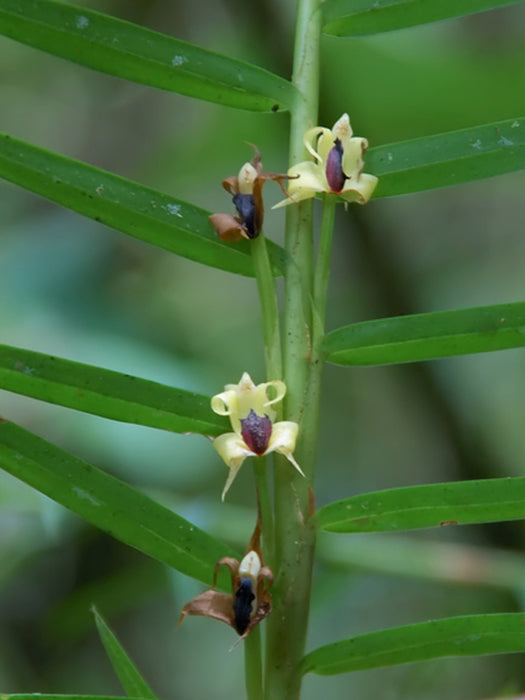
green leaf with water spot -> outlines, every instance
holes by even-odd
[[[288,109],[295,101],[297,92],[290,82],[264,69],[207,50],[164,34],[79,6],[47,0],[0,0],[0,33],[15,40],[73,62],[117,77],[196,98],[247,110],[264,111]]]
[[[119,540],[179,571],[208,585],[212,584],[215,563],[223,556],[239,556],[236,552],[183,518],[122,481],[76,457],[4,418],[0,418],[0,468],[34,488]],[[228,590],[228,580],[226,576],[219,578],[218,586]]]
[[[230,426],[225,418],[217,415],[211,410],[209,397],[129,375],[28,350],[0,344],[0,388],[41,400],[112,419],[180,433],[190,432],[216,436],[227,431]]]
[[[387,197],[451,186],[525,169],[525,116],[506,120],[396,143],[370,148],[365,155],[365,171],[377,176],[379,181],[373,197]]]
[[[133,663],[115,635],[97,610],[93,608],[96,625],[106,652],[117,675],[126,693],[129,698],[136,697],[147,698],[150,700],[157,700],[156,696]]]
[[[471,524],[525,519],[525,477],[503,478],[444,483],[383,490],[354,496],[324,506],[315,515],[319,529],[340,533],[395,531],[421,528],[438,527],[450,524]]]
[[[158,191],[81,162],[44,149],[4,134],[0,134],[0,177],[47,198],[65,207],[143,241],[203,264],[246,276],[255,276],[249,240],[228,244],[220,240],[209,222],[209,212]],[[284,268],[285,253],[282,248],[267,240],[268,250],[274,274],[279,275]]]
[[[501,613],[503,614],[472,615],[435,620],[378,631],[353,637],[321,647],[307,654],[302,663],[302,672],[330,675],[441,658],[499,654],[525,651],[525,615],[521,613]]]
[[[473,353],[487,352],[525,346],[525,302],[506,304],[388,318],[356,323],[332,331],[324,337],[323,350],[328,361],[336,364],[347,365],[383,365],[435,359]]]
[[[338,36],[353,36],[380,33],[476,13],[520,2],[520,0],[326,0],[322,5],[323,17],[323,32]]]

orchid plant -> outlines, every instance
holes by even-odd
[[[519,170],[525,166],[525,120],[518,116],[455,131],[381,145],[368,142],[367,116],[374,107],[360,104],[355,136],[351,124],[353,104],[319,118],[321,33],[343,36],[398,29],[511,3],[500,0],[417,5],[410,0],[355,3],[343,0],[298,0],[292,79],[83,7],[52,0],[37,0],[27,4],[0,0],[0,29],[8,38],[113,76],[237,109],[289,114],[288,172],[265,172],[258,145],[249,163],[225,162],[222,186],[231,197],[227,212],[213,214],[187,202],[8,135],[0,135],[0,175],[7,180],[124,233],[207,266],[253,278],[259,295],[265,376],[256,376],[252,357],[242,358],[232,377],[217,377],[209,396],[8,345],[0,345],[0,388],[110,419],[210,438],[209,449],[218,470],[228,469],[224,488],[213,499],[228,519],[228,502],[239,486],[238,470],[253,470],[254,486],[249,504],[251,528],[230,545],[132,487],[4,417],[0,417],[0,467],[118,539],[201,583],[204,589],[180,607],[181,618],[200,616],[227,623],[232,641],[244,655],[247,700],[298,700],[306,674],[330,675],[444,657],[525,651],[525,615],[512,610],[495,614],[464,615],[397,627],[306,646],[318,533],[389,532],[456,524],[525,518],[525,478],[519,476],[392,489],[368,494],[341,493],[341,500],[318,507],[315,498],[323,369],[327,362],[343,366],[396,364],[525,346],[525,301],[387,318],[327,329],[326,316],[336,209],[342,219],[376,198],[414,193]],[[112,662],[130,698],[156,698],[100,615],[95,620]],[[277,245],[277,213],[265,227],[263,191],[265,199],[275,203],[276,182],[286,197],[273,207],[285,210],[284,247]],[[284,300],[278,303],[276,280],[284,279]],[[493,579],[480,573],[474,583],[492,585]],[[364,79],[357,65],[348,80]],[[227,664],[228,645],[217,652]],[[259,144],[256,126],[251,141]],[[198,622],[189,619],[182,629]]]

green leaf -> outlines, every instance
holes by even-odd
[[[357,636],[321,647],[307,654],[302,663],[302,673],[312,672],[323,675],[330,675],[445,657],[470,656],[518,652],[525,651],[525,615],[520,613],[485,614],[449,618],[393,628]]]
[[[378,176],[379,181],[373,197],[387,197],[450,186],[520,170],[525,169],[525,117],[517,118],[382,146],[369,149],[365,157],[365,171]]]
[[[521,0],[326,0],[322,6],[324,23],[323,32],[338,36],[352,36],[378,33],[471,14],[519,2]]]
[[[96,624],[103,644],[112,664],[113,668],[119,679],[128,697],[136,697],[147,698],[151,700],[157,700],[156,696],[136,668],[128,655],[119,642],[117,638],[105,621],[95,608],[93,608]]]
[[[514,303],[449,311],[394,317],[352,324],[333,331],[326,335],[323,342],[323,350],[329,362],[344,365],[380,365],[420,361],[473,353],[487,352],[525,346],[525,302]]]
[[[160,192],[80,162],[46,150],[4,134],[0,134],[0,176],[10,181],[79,213],[136,238],[182,256],[210,266],[247,276],[255,276],[249,240],[227,244],[218,238],[208,219],[209,212]],[[266,241],[274,274],[280,274],[284,268],[284,250],[270,241]]]
[[[201,48],[160,33],[81,7],[50,0],[32,0],[29,6],[26,0],[0,0],[0,33],[18,41],[81,65],[124,79],[208,101],[248,110],[265,111],[287,109],[295,102],[297,92],[292,84],[279,76],[260,68]]]
[[[212,412],[209,397],[120,373],[35,352],[0,344],[0,388],[41,400],[112,419],[181,433],[190,432],[215,436],[228,431],[228,421]]]
[[[122,697],[118,696],[94,695],[83,695],[61,694],[47,694],[43,693],[25,694],[7,694],[3,693],[0,697],[3,700],[122,700]],[[139,697],[135,700],[141,700]]]
[[[456,524],[470,524],[523,519],[525,515],[525,477],[465,481],[399,488],[354,496],[322,507],[315,515],[319,529],[335,532],[372,532],[406,530]]]
[[[187,575],[211,585],[215,563],[223,556],[238,556],[231,549],[178,515],[121,481],[7,420],[0,418],[0,467],[116,538]],[[218,582],[227,587],[226,577]]]

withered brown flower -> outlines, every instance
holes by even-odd
[[[228,177],[222,183],[223,188],[230,193],[237,212],[236,216],[221,213],[210,215],[210,220],[217,233],[222,240],[232,242],[243,238],[252,239],[257,238],[262,228],[264,213],[262,194],[262,189],[266,180],[273,180],[279,183],[283,192],[288,196],[287,192],[282,183],[283,179],[289,178],[288,174],[263,173],[260,152],[255,145],[249,144],[255,151],[254,158],[242,166],[237,177]]]
[[[230,626],[244,639],[256,625],[271,613],[271,603],[269,589],[273,581],[273,573],[264,563],[260,542],[261,527],[259,517],[245,555],[241,561],[231,557],[223,557],[216,562],[212,588],[192,599],[183,607],[178,625],[188,615],[206,616],[224,622]],[[219,569],[222,564],[230,570],[232,589],[232,595],[214,590]]]

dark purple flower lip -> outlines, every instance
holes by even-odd
[[[340,139],[336,138],[334,141],[334,145],[328,154],[326,161],[325,173],[328,184],[332,192],[337,193],[342,192],[346,179],[348,179],[343,170],[342,161],[344,150]]]
[[[252,408],[246,419],[241,419],[241,434],[244,441],[248,448],[254,453],[258,455],[263,455],[267,450],[272,431],[272,422],[268,416],[259,416]]]

